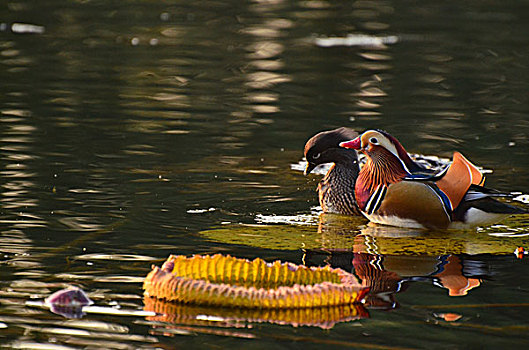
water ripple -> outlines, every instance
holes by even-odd
[[[106,260],[127,261],[153,261],[158,259],[156,258],[147,256],[128,254],[101,254],[95,253],[93,254],[87,254],[75,256],[74,259],[83,260]]]

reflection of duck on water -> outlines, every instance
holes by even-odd
[[[363,285],[371,289],[365,301],[365,305],[370,308],[384,309],[389,310],[399,306],[394,294],[405,292],[412,282],[429,282],[436,286],[447,289],[449,296],[464,296],[472,289],[480,286],[483,278],[489,277],[489,272],[486,263],[455,255],[431,256],[413,256],[381,255],[362,252],[331,252],[326,261],[334,267],[339,267],[347,271],[352,271],[361,281]],[[317,252],[311,252],[311,260],[316,258]]]
[[[371,308],[391,309],[396,308],[398,304],[395,299],[394,294],[405,290],[406,285],[403,279],[398,273],[384,269],[382,262],[383,256],[374,255],[365,253],[353,253],[353,265],[355,275],[361,280],[363,285],[370,288],[370,292],[365,301],[365,305]]]
[[[360,252],[358,253],[339,251],[335,251],[324,257],[325,262],[334,267],[338,267],[347,271],[350,271],[356,275],[363,286],[371,288],[364,301],[365,307],[387,310],[398,308],[398,303],[395,298],[396,293],[405,291],[407,287],[406,279],[397,272],[386,269],[383,264],[384,256]],[[308,251],[305,259],[310,263],[321,264],[321,251]]]
[[[434,283],[448,290],[450,296],[462,296],[467,295],[468,291],[479,286],[480,286],[482,280],[479,278],[467,277],[465,276],[461,258],[451,255],[440,258],[439,271],[431,276],[437,279],[438,283]]]

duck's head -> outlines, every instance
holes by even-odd
[[[354,139],[343,142],[341,142],[339,146],[350,149],[354,149],[363,153],[370,159],[375,162],[382,161],[398,161],[403,167],[406,172],[411,173],[416,171],[424,170],[411,159],[404,148],[397,139],[385,131],[376,129],[378,130],[369,130]]]
[[[318,165],[327,163],[345,161],[357,160],[356,151],[346,149],[340,147],[340,143],[350,140],[358,136],[358,133],[349,128],[342,127],[332,130],[321,132],[310,138],[305,145],[304,154],[307,161],[307,165],[304,174],[307,175]]]

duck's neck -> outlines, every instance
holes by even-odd
[[[350,150],[346,149],[336,149],[332,156],[334,163],[325,176],[323,180],[331,181],[335,178],[338,179],[342,179],[338,182],[342,182],[343,179],[347,179],[347,185],[350,185],[352,181],[353,188],[359,173],[359,168],[357,156],[355,151]]]
[[[381,154],[370,157],[368,155],[366,164],[364,165],[359,174],[355,187],[355,193],[358,204],[360,208],[364,209],[370,197],[376,190],[379,185],[389,185],[400,181],[408,175],[401,162],[393,155],[388,152],[381,153]]]
[[[351,193],[352,196],[354,196],[355,184],[359,173],[359,169],[357,164],[355,163],[348,165],[341,163],[334,163],[331,167],[327,173],[322,180],[324,183],[328,183],[332,184],[333,188],[342,193]]]

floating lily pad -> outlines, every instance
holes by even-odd
[[[520,216],[509,219],[501,224],[476,230],[456,230],[434,231],[401,228],[372,224],[367,224],[364,218],[335,215],[321,214],[319,225],[300,225],[278,224],[250,225],[237,224],[233,225],[226,225],[199,232],[206,238],[219,242],[229,244],[245,245],[267,249],[297,250],[302,249],[320,249],[334,251],[341,251],[345,250],[381,254],[416,255],[465,254],[512,254],[517,247],[529,247],[529,225],[526,217]]]
[[[357,303],[362,301],[368,289],[360,284],[355,276],[339,268],[323,267],[309,267],[276,261],[270,264],[258,258],[251,261],[217,254],[212,256],[202,256],[198,255],[188,258],[184,256],[170,256],[161,268],[154,266],[146,278],[144,284],[145,296],[187,304],[266,309],[274,309],[327,307]]]

